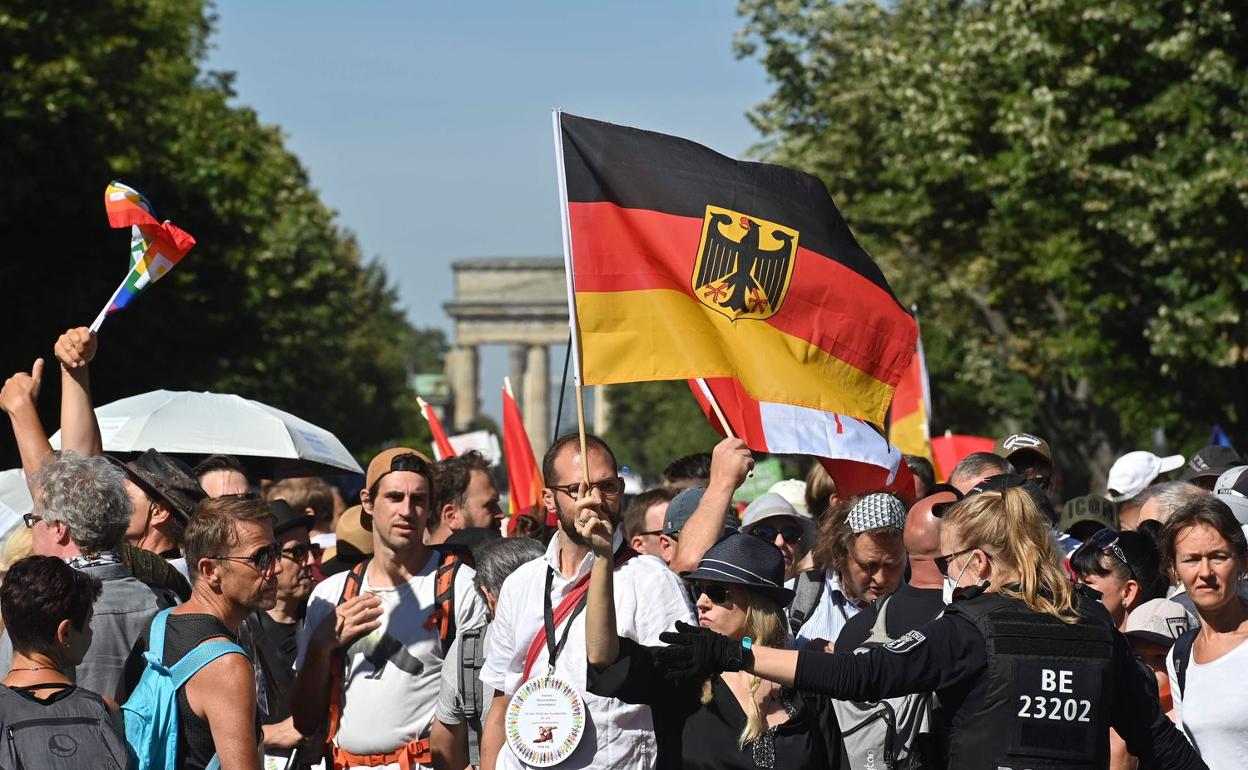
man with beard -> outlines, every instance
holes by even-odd
[[[283,570],[269,506],[261,500],[239,497],[206,499],[196,509],[186,529],[184,550],[192,582],[191,599],[170,611],[164,624],[162,665],[172,666],[207,641],[237,642],[240,625],[253,612],[275,607],[278,580]],[[177,732],[176,767],[188,770],[203,770],[217,757],[221,767],[236,770],[262,770],[260,747],[261,731],[256,708],[256,683],[252,664],[240,649],[238,654],[225,654],[200,668],[177,693]],[[151,646],[150,630],[136,645],[126,665],[126,690],[134,690],[146,666],[144,654]]]
[[[384,450],[369,463],[361,496],[363,527],[372,531],[373,557],[320,583],[312,592],[299,642],[290,702],[295,728],[303,736],[314,735],[326,724],[334,768],[375,767],[410,768],[431,763],[429,737],[439,692],[441,668],[451,640],[443,637],[441,629],[449,622],[435,596],[439,552],[424,541],[434,491],[431,462],[416,450],[400,447]],[[470,629],[480,623],[486,609],[472,582],[476,571],[465,565],[457,571],[454,584],[454,626]]]
[[[656,752],[650,708],[591,694],[586,688],[585,617],[576,607],[583,607],[593,558],[588,544],[576,529],[578,497],[588,496],[595,500],[594,507],[618,526],[624,484],[609,446],[599,437],[585,436],[587,455],[583,459],[577,434],[562,437],[549,448],[543,460],[543,504],[548,512],[557,514],[559,526],[544,555],[521,566],[504,581],[497,603],[481,682],[488,692],[493,689],[493,702],[483,728],[481,752],[482,770],[528,768],[505,744],[504,721],[510,699],[527,680],[550,671],[577,692],[584,704],[585,734],[576,749],[559,764],[560,770],[581,770],[585,768],[651,768]],[[657,645],[659,634],[673,627],[676,620],[691,622],[694,616],[679,579],[656,557],[638,556],[625,546],[621,529],[614,525],[614,600],[617,633],[644,645]],[[547,616],[552,620],[553,639],[547,629]]]
[[[291,755],[305,745],[305,737],[295,729],[288,704],[289,692],[293,683],[298,634],[301,629],[308,599],[314,587],[313,570],[320,556],[320,546],[311,542],[310,533],[315,520],[312,514],[295,510],[285,500],[277,499],[269,502],[273,515],[274,536],[281,549],[282,572],[277,576],[276,603],[268,610],[258,610],[248,617],[247,626],[258,664],[256,672],[262,683],[260,709],[266,760],[275,766],[298,770],[310,766],[302,757],[291,760]]]

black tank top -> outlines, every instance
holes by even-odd
[[[237,643],[237,638],[217,617],[206,614],[170,614],[167,620],[163,660],[166,666],[172,666],[203,641],[215,637],[221,637]],[[190,707],[185,687],[177,691],[177,705],[179,725],[177,745],[177,767],[187,770],[204,770],[216,752],[208,721],[196,715]],[[260,720],[256,714],[255,725],[256,742],[258,746],[261,736]],[[144,638],[150,646],[150,638]]]

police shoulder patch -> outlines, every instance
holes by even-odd
[[[921,645],[926,641],[925,635],[916,630],[912,630],[885,645],[883,649],[896,654],[905,654],[915,649]]]

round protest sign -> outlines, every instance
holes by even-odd
[[[524,684],[515,694],[508,705],[505,720],[506,739],[514,754],[525,763],[538,767],[549,767],[560,763],[573,753],[583,736],[585,727],[585,709],[581,697],[566,681],[553,675],[533,678]]]

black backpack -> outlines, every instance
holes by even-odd
[[[46,701],[37,701],[17,690],[29,691],[37,688],[11,688],[0,685],[0,738],[4,741],[0,751],[0,767],[4,770],[124,770],[128,764],[124,740],[113,721],[112,714],[100,696],[72,685],[58,685],[68,692],[59,693]]]

